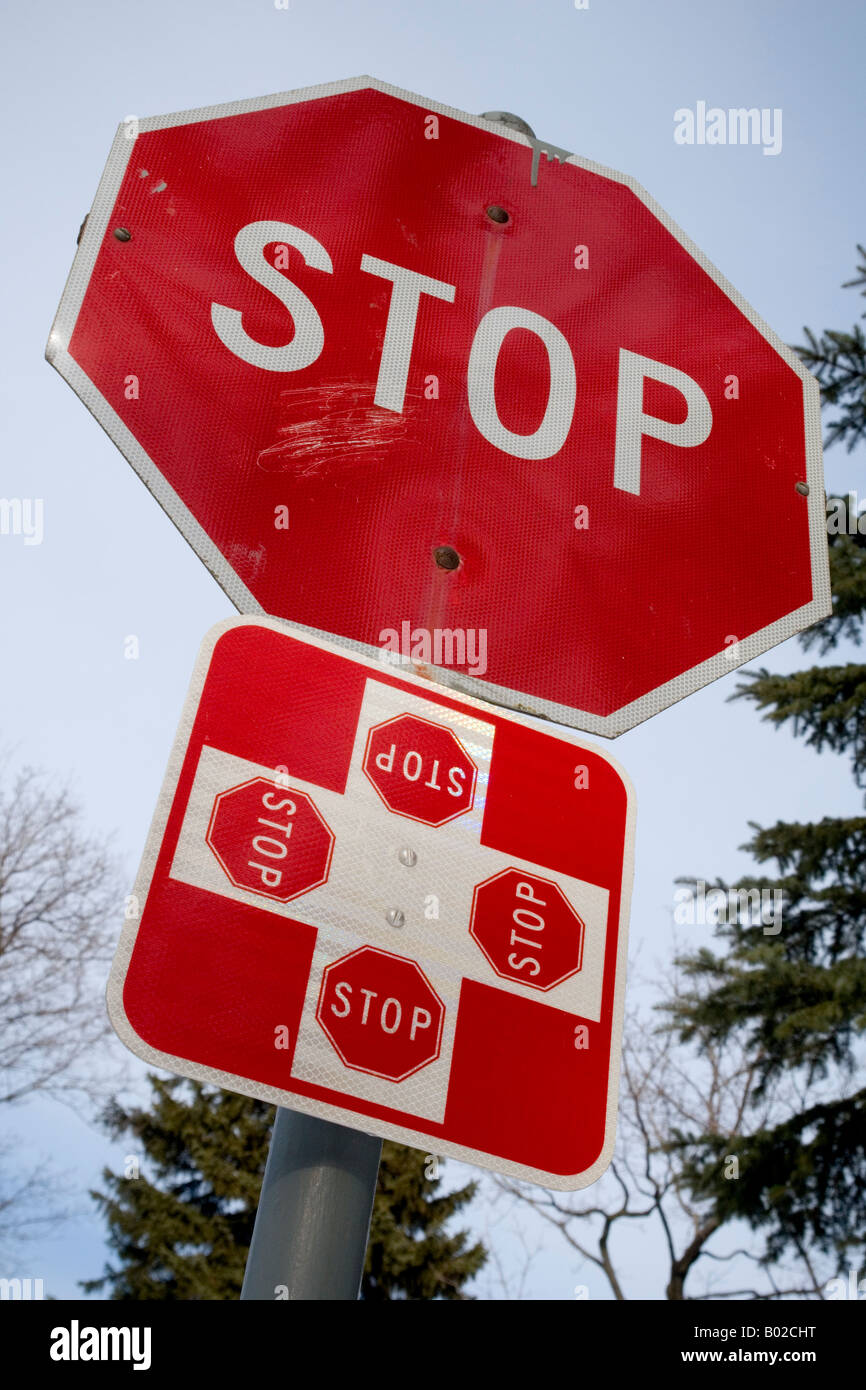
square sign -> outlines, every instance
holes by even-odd
[[[289,631],[272,619],[234,619],[213,628],[202,648],[111,974],[107,997],[112,1023],[124,1042],[148,1063],[296,1110],[559,1189],[581,1188],[597,1179],[610,1161],[614,1144],[629,893],[632,879],[634,795],[628,778],[605,753],[469,698],[450,696],[418,678]]]

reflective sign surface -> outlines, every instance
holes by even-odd
[[[120,128],[47,350],[241,609],[266,612],[370,654],[384,648],[455,688],[602,734],[616,734],[821,617],[829,608],[817,383],[637,183],[585,160],[536,158],[525,135],[364,78],[266,99],[129,123]]]
[[[265,620],[235,619],[211,631],[201,652],[109,982],[109,1013],[122,1040],[149,1064],[563,1190],[583,1186],[601,1176],[613,1153],[629,896],[633,869],[633,792],[622,770],[598,749],[533,728],[528,720],[446,692]]]

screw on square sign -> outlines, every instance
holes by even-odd
[[[236,619],[214,628],[202,647],[135,891],[142,912],[125,924],[108,991],[110,1017],[123,1040],[148,1063],[386,1137],[563,1190],[585,1186],[605,1171],[614,1141],[634,812],[631,784],[613,759],[576,737],[450,692],[266,619]]]

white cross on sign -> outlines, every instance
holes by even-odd
[[[556,882],[586,925],[582,969],[546,993],[499,977],[468,930],[475,887],[510,866],[537,876],[538,866],[485,847],[479,841],[495,729],[490,723],[438,706],[435,722],[452,728],[480,770],[474,808],[446,826],[430,827],[388,811],[363,771],[362,762],[370,728],[404,712],[430,718],[429,700],[367,680],[345,794],[340,794],[274,771],[276,766],[258,766],[208,746],[202,751],[171,871],[171,878],[272,912],[275,917],[306,922],[319,928],[291,1076],[392,1106],[399,1090],[399,1108],[426,1120],[443,1121],[462,979],[474,979],[588,1019],[599,1020],[608,893],[597,886],[545,869],[544,878]],[[446,1007],[440,1057],[400,1083],[347,1068],[315,1017],[324,968],[364,943],[416,960]],[[253,778],[265,776],[283,796],[289,788],[307,793],[334,834],[333,856],[327,882],[286,904],[234,885],[205,840],[216,796]],[[400,861],[400,849],[414,850],[417,861],[411,868]],[[403,913],[403,925],[395,928],[386,917],[392,909]],[[375,1027],[380,1016],[374,1008],[368,1025]],[[564,1034],[563,1046],[573,1046],[572,1038]]]

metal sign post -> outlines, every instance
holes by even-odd
[[[359,1294],[382,1144],[379,1138],[311,1116],[278,1107],[241,1296],[242,1300],[356,1300]]]

